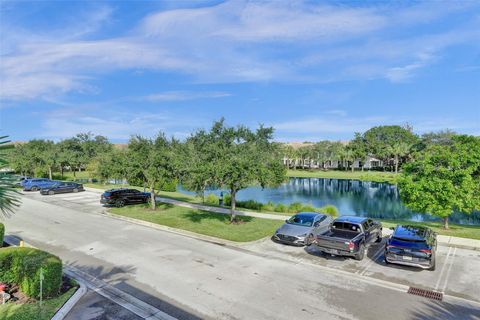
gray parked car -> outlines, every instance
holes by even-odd
[[[275,241],[296,245],[311,245],[316,236],[325,232],[329,229],[329,225],[334,220],[329,215],[313,212],[301,212],[284,221],[286,222],[278,229],[276,231],[272,238]]]

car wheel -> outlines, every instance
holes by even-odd
[[[77,187],[76,189],[75,187],[73,190],[74,193],[77,193],[78,191]]]
[[[305,241],[305,245],[308,246],[312,245],[314,241],[314,236],[313,234],[309,234],[306,238]]]
[[[382,232],[379,232],[378,236],[377,237],[376,242],[379,243],[382,241],[383,237],[382,236]]]
[[[384,255],[384,261],[386,265],[387,263],[387,265],[391,263],[389,262],[388,261],[385,254]]]
[[[363,260],[363,259],[365,255],[365,246],[364,244],[360,244],[359,248],[359,252],[354,256],[355,259],[360,261]]]
[[[432,262],[432,266],[427,270],[434,271],[435,271],[436,267],[436,263],[435,258],[433,258]]]
[[[49,195],[54,195],[55,193],[55,192],[51,190],[51,191],[48,192]]]
[[[115,202],[115,206],[118,207],[123,207],[125,204],[126,203],[122,200],[118,200]]]
[[[34,186],[32,188],[31,186],[31,191],[38,191],[38,187]]]

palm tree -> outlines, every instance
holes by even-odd
[[[6,217],[13,213],[15,208],[19,205],[20,201],[18,197],[18,192],[15,190],[13,178],[5,174],[0,175],[0,210],[3,216]],[[8,136],[0,136],[0,169],[6,168],[8,163],[6,159],[7,157],[6,150],[13,148],[13,146],[8,139],[7,141]]]
[[[409,153],[411,149],[411,145],[407,143],[403,142],[399,142],[389,147],[389,153],[394,156],[395,169],[395,173],[398,173],[399,161],[400,158],[408,154],[410,154]]]
[[[354,169],[354,165],[355,157],[354,151],[348,148],[344,150],[343,154],[343,158],[346,162],[346,170],[347,170],[350,163],[351,162],[352,162],[351,166],[351,170],[353,173]]]

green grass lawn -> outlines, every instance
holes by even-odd
[[[90,171],[82,171],[80,172],[76,171],[75,174],[75,178],[73,172],[69,171],[64,171],[63,178],[62,177],[61,172],[54,172],[53,174],[53,178],[56,179],[62,180],[66,180],[83,179],[94,178]]]
[[[458,237],[463,238],[467,238],[480,240],[480,226],[474,226],[453,224],[449,223],[449,230],[443,230],[443,222],[417,222],[402,220],[404,221],[396,220],[380,220],[385,228],[394,227],[398,224],[402,224],[420,226],[427,226],[440,235]]]
[[[320,178],[343,179],[349,179],[366,181],[381,182],[385,182],[395,184],[398,174],[393,173],[389,172],[369,171],[343,171],[331,170],[327,171],[315,170],[287,170],[287,177],[314,178]]]
[[[201,234],[238,242],[244,242],[257,240],[272,235],[274,232],[283,222],[274,220],[262,219],[251,217],[236,217],[241,222],[238,224],[231,224],[229,215],[208,212],[166,204],[159,204],[157,211],[152,211],[145,205],[128,206],[121,208],[113,208],[109,210],[115,214],[146,221],[175,228],[181,229]]]
[[[74,293],[76,290],[76,288],[72,288],[60,296],[55,298],[44,300],[43,303],[42,308],[40,308],[39,303],[32,303],[18,304],[8,303],[4,305],[0,305],[0,320],[50,320],[53,316]]]

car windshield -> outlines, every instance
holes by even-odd
[[[302,226],[311,227],[313,223],[313,219],[314,220],[312,216],[296,215],[287,220],[288,225],[289,224],[298,225]]]

